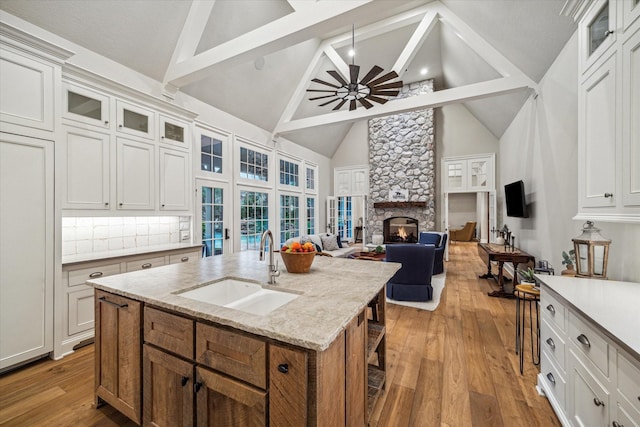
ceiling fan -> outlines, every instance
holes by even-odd
[[[349,65],[349,70],[350,78],[348,82],[335,70],[326,71],[339,83],[337,84],[332,83],[316,78],[311,81],[317,83],[334,88],[332,89],[307,89],[308,92],[312,92],[329,93],[326,95],[313,97],[308,99],[312,101],[323,99],[332,98],[318,106],[322,107],[338,101],[338,104],[334,106],[333,110],[338,110],[349,101],[349,111],[355,110],[358,102],[367,109],[374,106],[369,100],[383,105],[389,100],[383,97],[394,97],[399,94],[399,90],[403,85],[402,81],[388,82],[399,77],[395,70],[376,78],[379,74],[383,72],[382,68],[376,65],[358,82],[360,67],[354,64],[355,60],[355,54],[352,54],[352,64]],[[354,52],[354,27],[352,27],[352,52]]]

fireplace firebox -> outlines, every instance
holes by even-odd
[[[383,223],[383,229],[384,243],[386,244],[401,243],[418,243],[418,220],[410,217],[390,217],[392,218],[385,219]]]

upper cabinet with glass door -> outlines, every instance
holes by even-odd
[[[442,159],[442,184],[444,192],[468,192],[487,191],[495,189],[495,155],[492,153],[473,156],[448,157]]]
[[[580,35],[579,39],[580,61],[582,73],[587,72],[593,64],[607,52],[610,47],[614,45],[617,37],[617,26],[616,0],[596,0],[591,6],[579,24],[579,29]]]
[[[99,127],[104,129],[109,128],[110,96],[90,89],[64,82],[63,85],[63,117],[70,120]]]
[[[640,17],[640,0],[626,0],[622,2],[623,12],[623,27],[626,32],[632,24]]]
[[[160,130],[160,141],[163,142],[172,144],[186,149],[190,149],[190,131],[189,126],[186,122],[160,114],[159,116]]]
[[[130,104],[118,99],[116,103],[117,121],[117,130],[120,132],[149,139],[155,139],[155,114],[152,110],[136,105]]]

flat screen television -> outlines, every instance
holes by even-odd
[[[528,211],[525,196],[524,182],[521,180],[505,185],[505,199],[507,216],[512,217],[519,217],[528,218]]]

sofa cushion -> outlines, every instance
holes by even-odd
[[[338,245],[337,236],[333,235],[326,235],[322,234],[324,235],[320,235],[320,237],[324,251],[332,251],[340,249]]]
[[[440,245],[441,237],[442,236],[438,233],[434,232],[420,232],[419,237],[419,243],[422,244],[431,244],[437,247]]]

